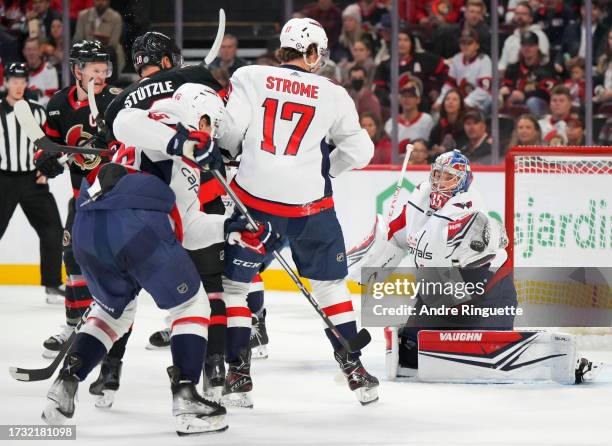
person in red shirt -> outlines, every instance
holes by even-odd
[[[338,40],[342,25],[342,14],[340,9],[334,4],[333,0],[318,0],[317,2],[306,5],[301,12],[303,16],[313,19],[321,24],[325,31],[328,37],[329,43],[328,47],[331,48]]]
[[[416,0],[408,3],[407,10],[404,8],[406,14],[406,18],[410,23],[433,27],[440,24],[447,23],[455,23],[459,20],[461,10],[465,2],[462,0]]]

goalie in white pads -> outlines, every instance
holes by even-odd
[[[399,331],[399,346],[397,345],[396,330],[386,333],[393,338],[391,344],[394,348],[394,361],[399,360],[401,368],[416,370],[418,364],[417,335],[422,328],[484,328],[509,330],[513,328],[513,316],[487,318],[466,316],[450,318],[418,315],[422,307],[469,305],[484,307],[517,307],[516,293],[508,270],[501,268],[496,272],[490,269],[490,262],[498,256],[505,258],[506,235],[501,224],[487,215],[482,198],[471,188],[472,174],[468,159],[457,150],[439,155],[432,167],[429,181],[419,185],[399,215],[387,227],[381,219],[377,220],[374,234],[361,246],[353,249],[348,253],[351,275],[358,280],[362,267],[386,268],[374,279],[384,280],[383,274],[389,274],[407,257],[407,266],[417,268],[417,275],[427,280],[437,280],[436,274],[443,269],[456,268],[460,273],[459,280],[468,283],[484,282],[488,285],[483,295],[472,295],[470,300],[450,299],[446,301],[439,296],[419,294],[416,299],[415,307],[417,311]]]
[[[483,200],[471,186],[472,174],[468,159],[457,150],[440,155],[433,164],[429,181],[417,187],[400,214],[388,227],[379,219],[372,234],[365,243],[351,250],[348,255],[352,277],[366,283],[373,280],[382,281],[406,258],[409,267],[416,267],[416,277],[429,281],[452,281],[457,284],[471,285],[472,292],[466,295],[441,296],[435,293],[420,292],[417,296],[413,314],[401,328],[389,327],[384,330],[387,343],[387,373],[390,379],[400,376],[414,376],[418,370],[419,380],[435,382],[460,381],[464,382],[487,381],[499,382],[552,380],[563,383],[572,383],[588,377],[595,365],[583,359],[577,362],[574,340],[569,336],[543,332],[512,332],[517,301],[511,267],[505,265],[507,240],[503,226],[488,215]],[[386,268],[363,278],[358,277],[362,267]],[[431,314],[441,307],[456,309],[458,314]],[[491,267],[493,260],[498,267]]]

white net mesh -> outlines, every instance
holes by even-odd
[[[581,335],[579,339],[589,347],[596,345],[612,346],[612,292],[605,271],[601,280],[591,278],[584,283],[555,278],[555,267],[571,268],[589,267],[612,267],[612,152],[595,155],[580,154],[580,148],[567,148],[569,154],[561,156],[536,151],[515,156],[511,175],[514,175],[513,207],[514,251],[515,280],[521,305],[538,318],[546,318],[547,311],[555,306],[555,317],[559,317],[559,308],[567,312],[568,320],[583,319],[585,326],[601,325],[601,328],[558,329]]]

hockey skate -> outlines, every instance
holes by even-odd
[[[218,432],[226,430],[229,427],[225,421],[226,409],[219,404],[201,397],[196,390],[195,385],[192,381],[184,380],[180,380],[180,370],[175,366],[170,366],[167,370],[171,383],[171,388],[173,396],[173,415],[176,421],[176,432],[180,436]]]
[[[110,409],[114,401],[115,394],[119,388],[122,365],[122,361],[116,358],[106,357],[101,364],[100,373],[99,377],[89,386],[89,393],[96,396],[95,407],[102,409]]]
[[[41,417],[44,422],[50,425],[63,425],[73,417],[75,409],[75,402],[78,385],[78,378],[70,372],[80,365],[80,359],[70,354],[67,359],[68,367],[62,370],[49,390],[47,396],[47,404],[43,410]]]
[[[241,350],[238,361],[228,364],[229,366],[223,389],[223,395],[220,403],[227,407],[236,407],[253,408],[253,403],[249,394],[253,387],[252,380],[250,374],[250,365],[251,351],[250,348]]]
[[[44,358],[51,359],[55,358],[61,349],[72,333],[75,327],[69,326],[62,326],[63,328],[59,334],[51,336],[46,340],[44,341],[43,346],[44,347],[42,355]]]
[[[63,304],[65,300],[65,296],[66,292],[64,284],[57,287],[45,287],[45,295],[47,304]]]
[[[353,358],[351,354],[343,350],[334,352],[334,356],[340,367],[346,379],[350,389],[354,392],[357,398],[362,405],[366,405],[374,402],[378,400],[378,394],[377,390],[379,383],[378,379],[367,372],[358,358]]]
[[[220,402],[222,395],[225,378],[225,364],[223,355],[215,354],[206,358],[204,365],[203,378],[203,394],[205,398],[216,402]]]
[[[149,338],[149,343],[146,347],[146,349],[151,350],[160,350],[169,348],[170,346],[171,328],[166,328],[156,332],[152,334]]]
[[[260,317],[253,315],[252,320],[252,325],[250,337],[250,346],[252,353],[252,359],[266,359],[268,356],[267,344],[269,343],[265,322],[265,311],[264,314]]]
[[[596,381],[598,376],[604,368],[605,364],[602,362],[594,362],[590,361],[586,358],[579,358],[576,365],[575,376],[576,378],[575,383],[578,384],[589,382]]]

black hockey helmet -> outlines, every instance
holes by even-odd
[[[70,62],[72,67],[78,66],[82,69],[84,65],[89,62],[104,62],[108,64],[107,78],[112,75],[112,63],[110,60],[110,56],[102,46],[100,42],[91,40],[82,40],[74,43],[70,52]]]
[[[181,65],[183,60],[180,50],[173,39],[160,32],[150,31],[136,38],[132,46],[132,59],[136,72],[140,73],[141,68],[147,65],[151,65],[161,67],[161,62],[164,56],[168,57],[174,67]]]
[[[4,72],[4,76],[7,80],[12,77],[20,77],[28,79],[29,73],[28,66],[24,63],[16,62],[12,62],[5,67]]]

